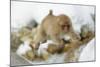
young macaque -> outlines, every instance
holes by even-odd
[[[45,17],[40,25],[37,30],[36,35],[35,35],[33,40],[35,44],[35,47],[37,50],[41,42],[42,43],[44,42],[48,39],[50,39],[56,43],[57,46],[58,44],[59,48],[59,49],[63,47],[61,46],[64,46],[64,42],[62,37],[66,35],[68,35],[70,37],[70,41],[76,41],[80,39],[79,37],[75,32],[72,26],[72,23],[69,17],[63,14],[57,16],[53,15],[53,13],[51,9],[49,13],[46,17]]]

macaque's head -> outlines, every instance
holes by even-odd
[[[71,21],[69,17],[65,15],[59,15],[61,16],[57,16],[57,22],[59,26],[60,27],[61,27],[62,32],[66,33],[67,32],[70,30],[71,26],[72,26]]]

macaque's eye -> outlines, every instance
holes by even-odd
[[[68,30],[70,27],[70,25],[67,25]]]

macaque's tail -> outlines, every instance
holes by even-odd
[[[53,15],[53,11],[51,10],[49,10],[49,15]]]

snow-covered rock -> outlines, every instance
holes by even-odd
[[[80,55],[79,61],[94,61],[95,59],[95,38],[93,39],[89,42],[85,48],[83,48],[83,50]]]
[[[20,45],[17,50],[16,53],[19,55],[23,55],[29,50],[31,50],[31,46],[30,48],[29,43],[28,41],[23,42],[25,43],[20,44]]]

